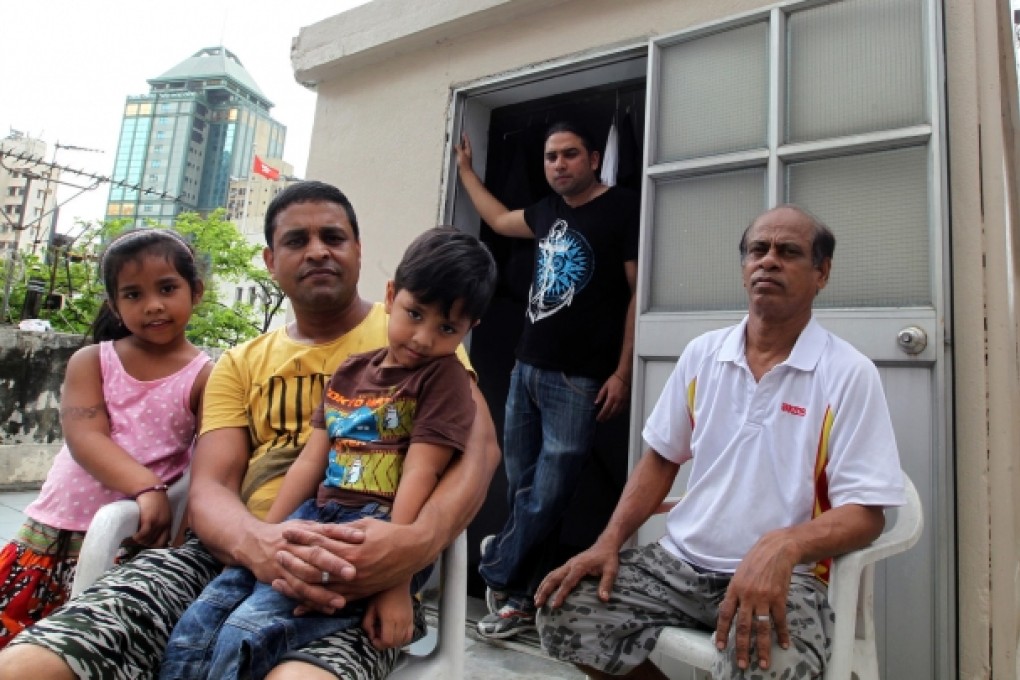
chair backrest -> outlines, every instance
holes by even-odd
[[[918,493],[909,477],[904,473],[906,504],[895,509],[895,520],[871,545],[836,558],[830,576],[829,601],[836,615],[832,649],[825,676],[826,680],[850,680],[852,671],[862,680],[879,677],[873,614],[874,586],[874,568],[878,561],[910,549],[919,541],[924,526],[923,511]]]
[[[122,542],[136,533],[139,525],[139,510],[136,501],[126,499],[105,505],[95,515],[86,533],[78,559],[71,595],[75,596],[90,585],[113,565]],[[173,514],[171,537],[177,535],[185,515],[190,478],[190,471],[186,471],[167,491]]]
[[[904,473],[906,504],[895,510],[895,520],[871,545],[835,558],[831,573],[828,598],[835,614],[835,625],[831,653],[824,680],[850,680],[852,672],[860,680],[879,680],[877,652],[873,619],[874,567],[877,561],[905,551],[917,543],[923,530],[923,511],[917,491],[909,477]],[[697,669],[709,669],[717,653],[710,633],[692,629],[668,628],[661,634],[652,659],[672,659]]]

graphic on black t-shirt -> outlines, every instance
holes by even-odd
[[[587,240],[578,232],[569,228],[565,220],[557,219],[546,237],[538,242],[537,258],[534,279],[529,296],[528,315],[532,323],[553,315],[571,304],[573,297],[583,289],[591,279],[594,268],[593,250]]]

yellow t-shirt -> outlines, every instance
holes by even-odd
[[[250,463],[240,490],[242,499],[253,514],[261,519],[268,512],[282,483],[284,475],[311,434],[311,414],[322,402],[323,390],[333,372],[349,355],[376,350],[386,345],[388,317],[382,304],[376,303],[366,317],[358,326],[334,341],[318,345],[307,345],[292,340],[283,328],[267,333],[224,353],[217,362],[205,388],[201,433],[232,426],[248,429],[250,445]],[[461,346],[457,353],[466,367],[471,368],[466,353]]]

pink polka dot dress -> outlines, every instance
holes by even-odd
[[[196,419],[190,408],[190,397],[195,378],[211,359],[202,352],[176,373],[156,380],[142,381],[135,379],[126,372],[110,341],[100,343],[100,359],[104,398],[110,421],[112,439],[168,484],[176,480],[189,465],[195,437]],[[39,496],[25,511],[28,517],[52,527],[76,531],[85,531],[99,508],[126,496],[102,485],[74,461],[65,443],[56,457]]]

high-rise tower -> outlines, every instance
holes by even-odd
[[[269,115],[273,104],[262,92],[236,55],[223,47],[209,47],[201,50],[160,76],[149,80],[150,92],[145,95],[127,97],[113,176],[115,180],[140,186],[140,190],[115,186],[111,188],[106,213],[106,219],[132,218],[139,223],[146,219],[170,225],[177,214],[187,211],[203,212],[227,206],[230,179],[247,177],[251,172],[255,153],[264,159],[282,159],[286,128]]]
[[[0,251],[21,250],[34,252],[41,247],[45,249],[54,221],[53,212],[56,207],[56,188],[60,178],[60,170],[44,161],[47,151],[47,143],[22,132],[11,130],[8,136],[0,140],[0,146],[6,153],[0,160]]]

